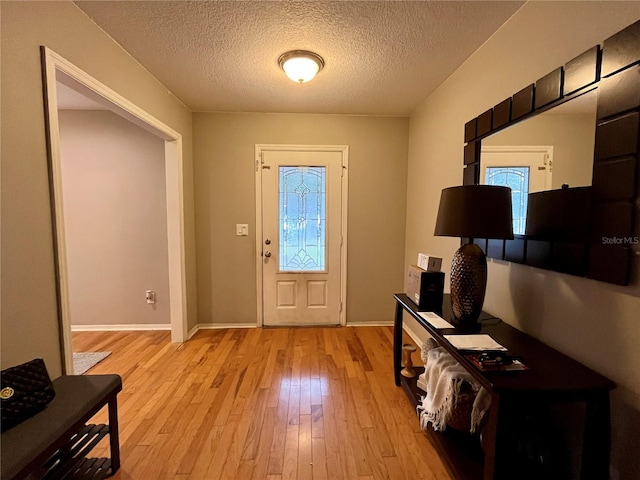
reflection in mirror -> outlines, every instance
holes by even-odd
[[[514,234],[525,234],[528,195],[535,192],[560,189],[564,184],[573,187],[591,186],[596,118],[597,91],[593,90],[585,94],[535,116],[529,118],[482,140],[480,179],[480,184],[505,185],[512,188],[512,194]]]

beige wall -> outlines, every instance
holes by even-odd
[[[255,182],[254,159],[254,144],[349,144],[349,169],[347,323],[390,321],[393,317],[393,293],[402,289],[408,123],[408,118],[288,114],[252,114],[194,113],[194,149],[195,167],[199,310],[201,322],[256,324]],[[235,223],[249,223],[249,237],[236,237]]]
[[[463,127],[466,122],[624,27],[640,18],[640,2],[528,2],[429,98],[412,116],[410,125],[406,263],[421,250],[444,257],[443,269],[449,272],[451,256],[459,245],[459,240],[432,236],[441,188],[462,183]],[[613,432],[612,479],[640,478],[640,467],[636,453],[640,432],[640,300],[639,272],[640,262],[636,256],[634,263],[634,286],[622,287],[504,262],[490,262],[485,309],[497,315],[617,382],[618,388],[612,395]]]
[[[0,3],[2,59],[1,82],[1,152],[2,160],[1,183],[2,234],[1,271],[2,317],[1,368],[43,356],[52,376],[57,377],[61,372],[61,361],[56,295],[53,242],[50,205],[39,46],[45,45],[183,135],[186,252],[189,325],[194,326],[197,320],[197,305],[195,283],[195,268],[191,112],[127,53],[70,2],[4,2]]]
[[[62,110],[59,114],[66,252],[68,271],[70,320],[72,325],[165,324],[170,324],[169,300],[166,190],[163,140],[109,111],[78,111]],[[156,304],[146,304],[145,290],[156,291]]]

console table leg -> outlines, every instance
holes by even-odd
[[[487,422],[482,430],[484,455],[484,471],[483,480],[493,480],[497,477],[496,466],[496,457],[500,457],[499,450],[500,444],[503,440],[504,434],[504,418],[500,418],[500,399],[499,395],[491,395],[491,405],[487,414]]]
[[[609,392],[599,392],[592,397],[586,404],[585,427],[582,456],[581,475],[581,480],[596,480],[609,478],[609,471],[611,439]]]
[[[119,434],[118,422],[117,403],[117,399],[115,394],[108,404],[109,431],[111,462],[111,473],[112,475],[116,473],[120,467],[120,457]]]
[[[401,304],[397,301],[394,324],[393,350],[394,368],[394,378],[396,387],[401,385],[400,371],[401,369],[401,356],[403,332],[403,309]]]

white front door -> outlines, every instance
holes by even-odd
[[[481,161],[480,184],[509,186],[512,190],[513,226],[514,234],[524,234],[526,227],[526,218],[528,203],[528,194],[551,189],[553,157],[553,146],[483,146],[481,152]]]
[[[343,226],[343,187],[346,150],[318,151],[318,147],[306,147],[302,146],[279,149],[261,149],[259,157],[259,170],[261,177],[262,236],[259,254],[262,270],[262,303],[263,325],[337,325],[341,323],[343,254],[342,250]]]

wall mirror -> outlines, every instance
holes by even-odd
[[[513,193],[515,239],[509,240],[463,239],[478,244],[490,257],[627,286],[634,251],[640,252],[639,230],[640,202],[640,20],[602,42],[602,46],[595,46],[465,124],[464,133],[464,165],[463,184],[498,184],[511,186]]]
[[[544,191],[561,189],[563,185],[571,188],[592,186],[593,159],[596,122],[597,90],[595,89],[539,114],[525,119],[505,129],[492,134],[482,140],[480,160],[480,184],[509,186],[512,190],[512,197],[514,234],[522,235],[527,233],[527,215],[529,194]]]

